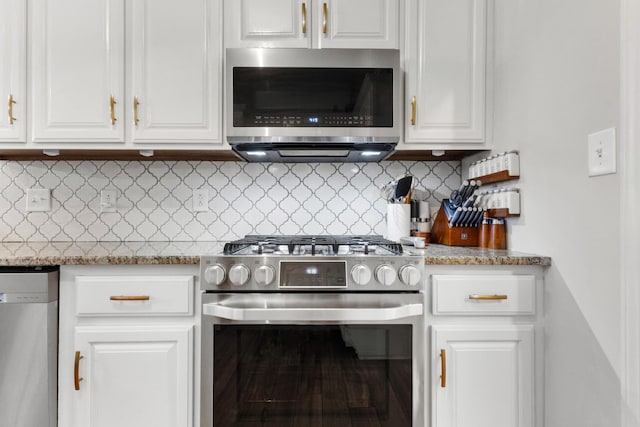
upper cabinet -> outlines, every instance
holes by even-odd
[[[127,42],[127,100],[129,111],[127,127],[131,141],[135,143],[178,143],[182,141],[207,143],[221,141],[221,101],[222,85],[221,62],[221,33],[220,29],[221,3],[215,0],[139,0],[130,2]]]
[[[230,48],[247,47],[290,48],[399,48],[398,33],[399,0],[269,0],[225,0],[225,46]]]
[[[32,37],[31,57],[32,61],[31,96],[32,138],[34,142],[124,142],[124,0],[32,0],[30,10],[30,25]]]
[[[4,143],[13,142],[25,143],[26,139],[26,26],[26,0],[0,0],[0,59],[0,98],[2,107],[6,109],[0,113],[0,142]]]
[[[400,144],[403,149],[421,149],[420,145],[412,143],[428,143],[430,148],[483,148],[487,138],[487,123],[488,101],[487,95],[488,39],[488,19],[490,15],[490,0],[407,0],[405,42],[405,144]]]
[[[32,38],[32,78],[31,105],[33,142],[55,143],[55,148],[85,148],[84,143],[126,143],[125,148],[132,143],[163,143],[162,148],[176,148],[191,143],[221,142],[221,64],[220,3],[213,0],[142,0],[129,2],[114,0],[31,0],[30,19]]]

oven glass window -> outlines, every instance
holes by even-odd
[[[214,427],[264,426],[295,427],[330,425],[345,427],[368,425],[395,427],[411,427],[412,420],[412,325],[333,325],[311,326],[289,325],[217,325],[214,334]]]
[[[393,127],[393,70],[378,68],[306,68],[234,67],[233,72],[233,127]]]

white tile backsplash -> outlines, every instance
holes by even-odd
[[[0,237],[5,241],[226,241],[252,234],[385,234],[385,202],[379,194],[380,187],[394,178],[409,173],[418,178],[418,188],[426,190],[429,202],[434,206],[461,184],[461,162],[430,162],[392,161],[377,163],[321,163],[285,164],[229,162],[167,161],[140,162],[100,161],[0,161]],[[48,212],[26,212],[26,188],[51,188],[52,210]],[[100,192],[103,188],[117,190],[117,212],[100,213]],[[209,212],[193,212],[192,190],[206,187],[209,197]]]

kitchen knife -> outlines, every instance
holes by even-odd
[[[456,226],[461,214],[463,213],[463,209],[462,207],[458,207],[452,217],[449,223],[450,228],[451,227]]]
[[[470,209],[468,208],[462,208],[463,210],[463,212],[457,222],[456,226],[460,227],[465,225],[467,220],[467,219],[470,213]]]

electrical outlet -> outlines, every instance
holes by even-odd
[[[117,212],[117,190],[102,190],[100,194],[100,212],[104,213],[109,212]]]
[[[196,212],[205,212],[209,210],[208,201],[208,191],[205,189],[198,189],[193,191],[193,210]]]
[[[31,189],[27,189],[26,196],[26,211],[51,211],[51,193],[50,189],[37,189],[33,188]]]
[[[616,173],[616,141],[615,128],[610,128],[588,135],[588,162],[589,176],[596,176]]]

